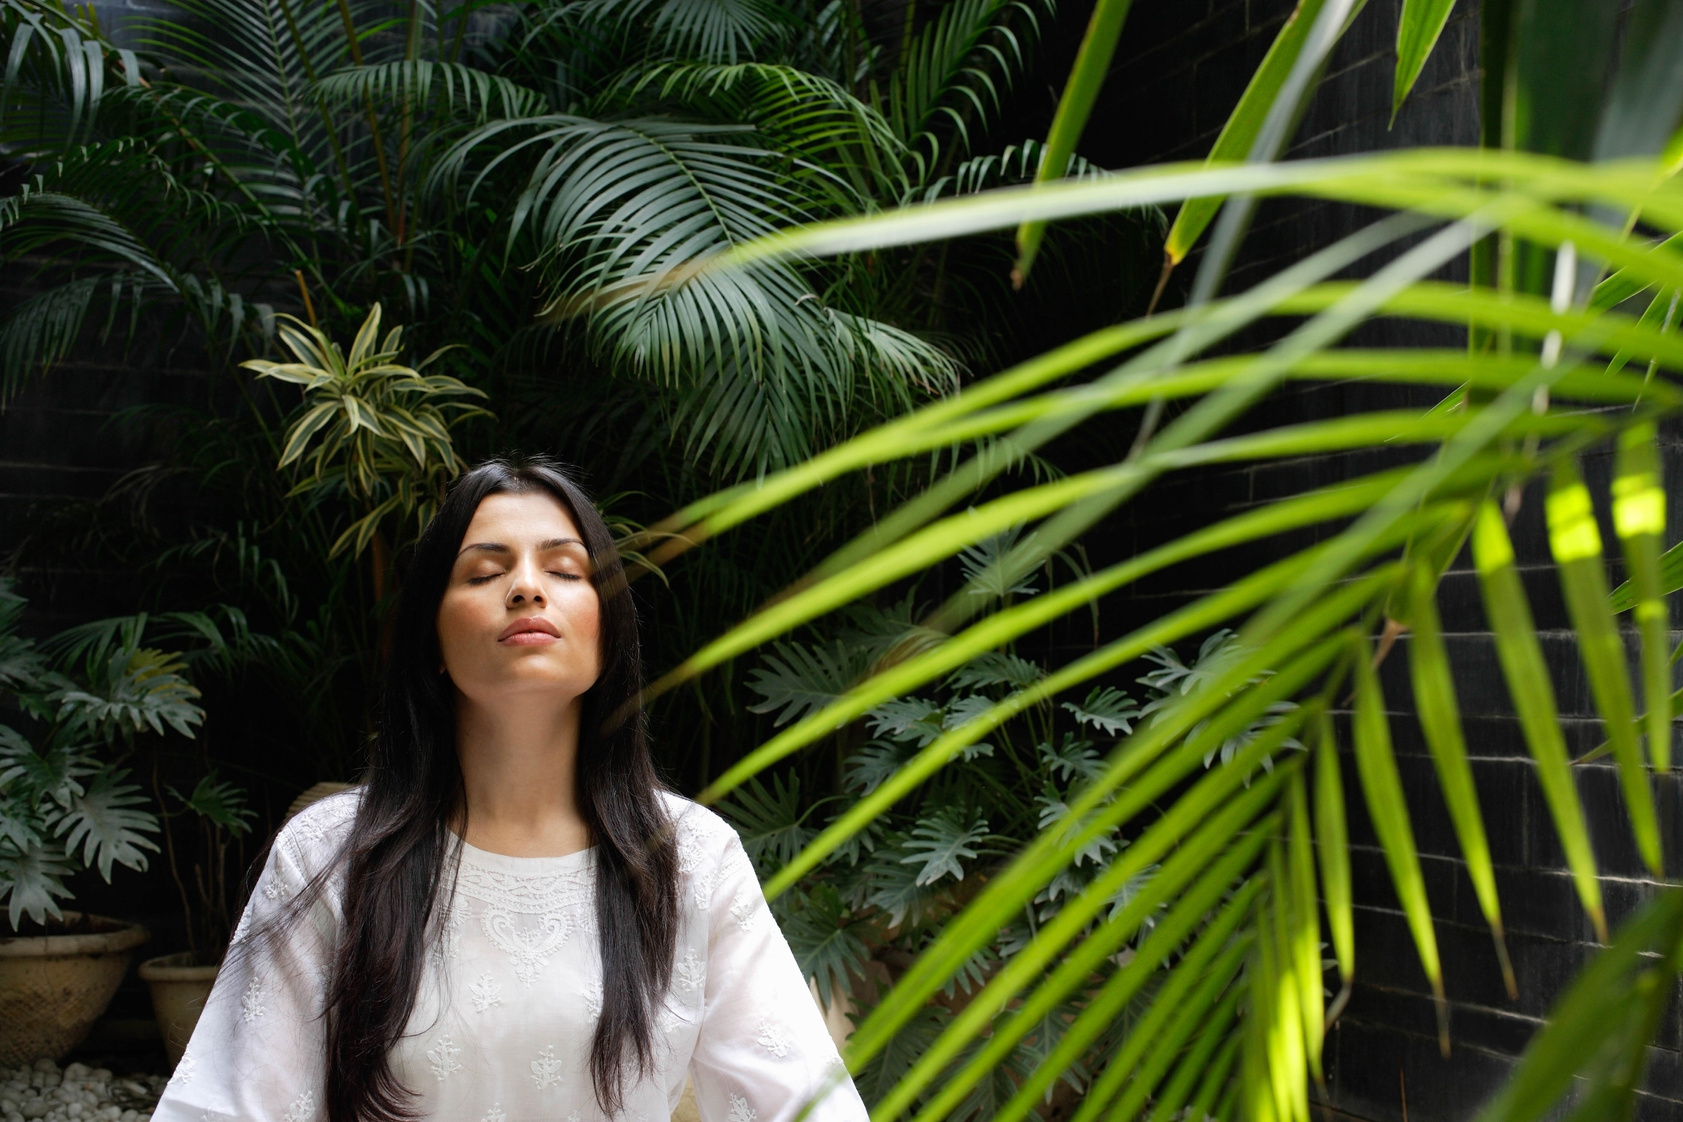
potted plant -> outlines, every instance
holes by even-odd
[[[178,1063],[212,988],[230,932],[238,902],[229,892],[230,883],[239,877],[240,861],[230,864],[229,855],[234,841],[248,834],[254,813],[247,807],[245,792],[212,769],[200,778],[192,792],[185,796],[168,784],[158,789],[159,811],[166,823],[163,833],[165,857],[180,898],[188,939],[188,949],[152,958],[140,964],[139,976],[149,984],[156,1017],[171,1064]],[[195,853],[184,853],[168,823],[177,818],[188,818],[187,831],[197,843]],[[176,809],[164,805],[166,791]]]
[[[161,840],[187,915],[189,951],[143,966],[173,1060],[185,1038],[180,1025],[195,996],[200,1007],[210,982],[197,976],[182,994],[180,970],[214,979],[214,958],[226,940],[230,903],[227,892],[228,840],[249,830],[243,792],[209,770],[187,796],[158,780],[157,751],[152,752],[153,799],[128,778],[140,750],[163,744],[167,729],[190,739],[205,717],[183,656],[143,645],[148,616],[124,617],[78,626],[38,644],[17,631],[27,601],[0,580],[0,748],[0,891],[14,935],[0,941],[0,1064],[16,1064],[62,1055],[82,1040],[111,999],[129,964],[131,951],[149,937],[144,927],[63,909],[57,903],[72,896],[66,878],[94,867],[109,884],[115,864],[143,872]],[[196,859],[182,854],[165,820],[195,816],[204,842]],[[198,892],[188,892],[184,866]]]

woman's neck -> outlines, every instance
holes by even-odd
[[[581,703],[577,697],[560,708],[547,701],[522,705],[517,700],[488,707],[458,695],[456,739],[466,798],[466,823],[456,827],[468,844],[491,852],[520,857],[562,856],[587,848],[592,840],[576,799],[576,766]]]

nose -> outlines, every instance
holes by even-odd
[[[529,603],[535,606],[542,606],[545,602],[542,583],[534,559],[525,557],[514,568],[506,602],[509,608]]]

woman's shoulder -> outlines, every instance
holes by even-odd
[[[317,800],[296,813],[281,827],[275,845],[286,849],[303,864],[315,865],[325,858],[337,853],[352,827],[362,796],[362,787],[354,787]]]
[[[663,791],[661,795],[674,826],[682,872],[691,872],[700,864],[716,865],[732,858],[742,849],[736,830],[717,813],[675,793]]]

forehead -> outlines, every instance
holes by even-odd
[[[513,546],[561,537],[582,538],[570,511],[548,491],[537,490],[523,493],[497,493],[489,495],[480,502],[464,536],[463,545],[491,541]]]

